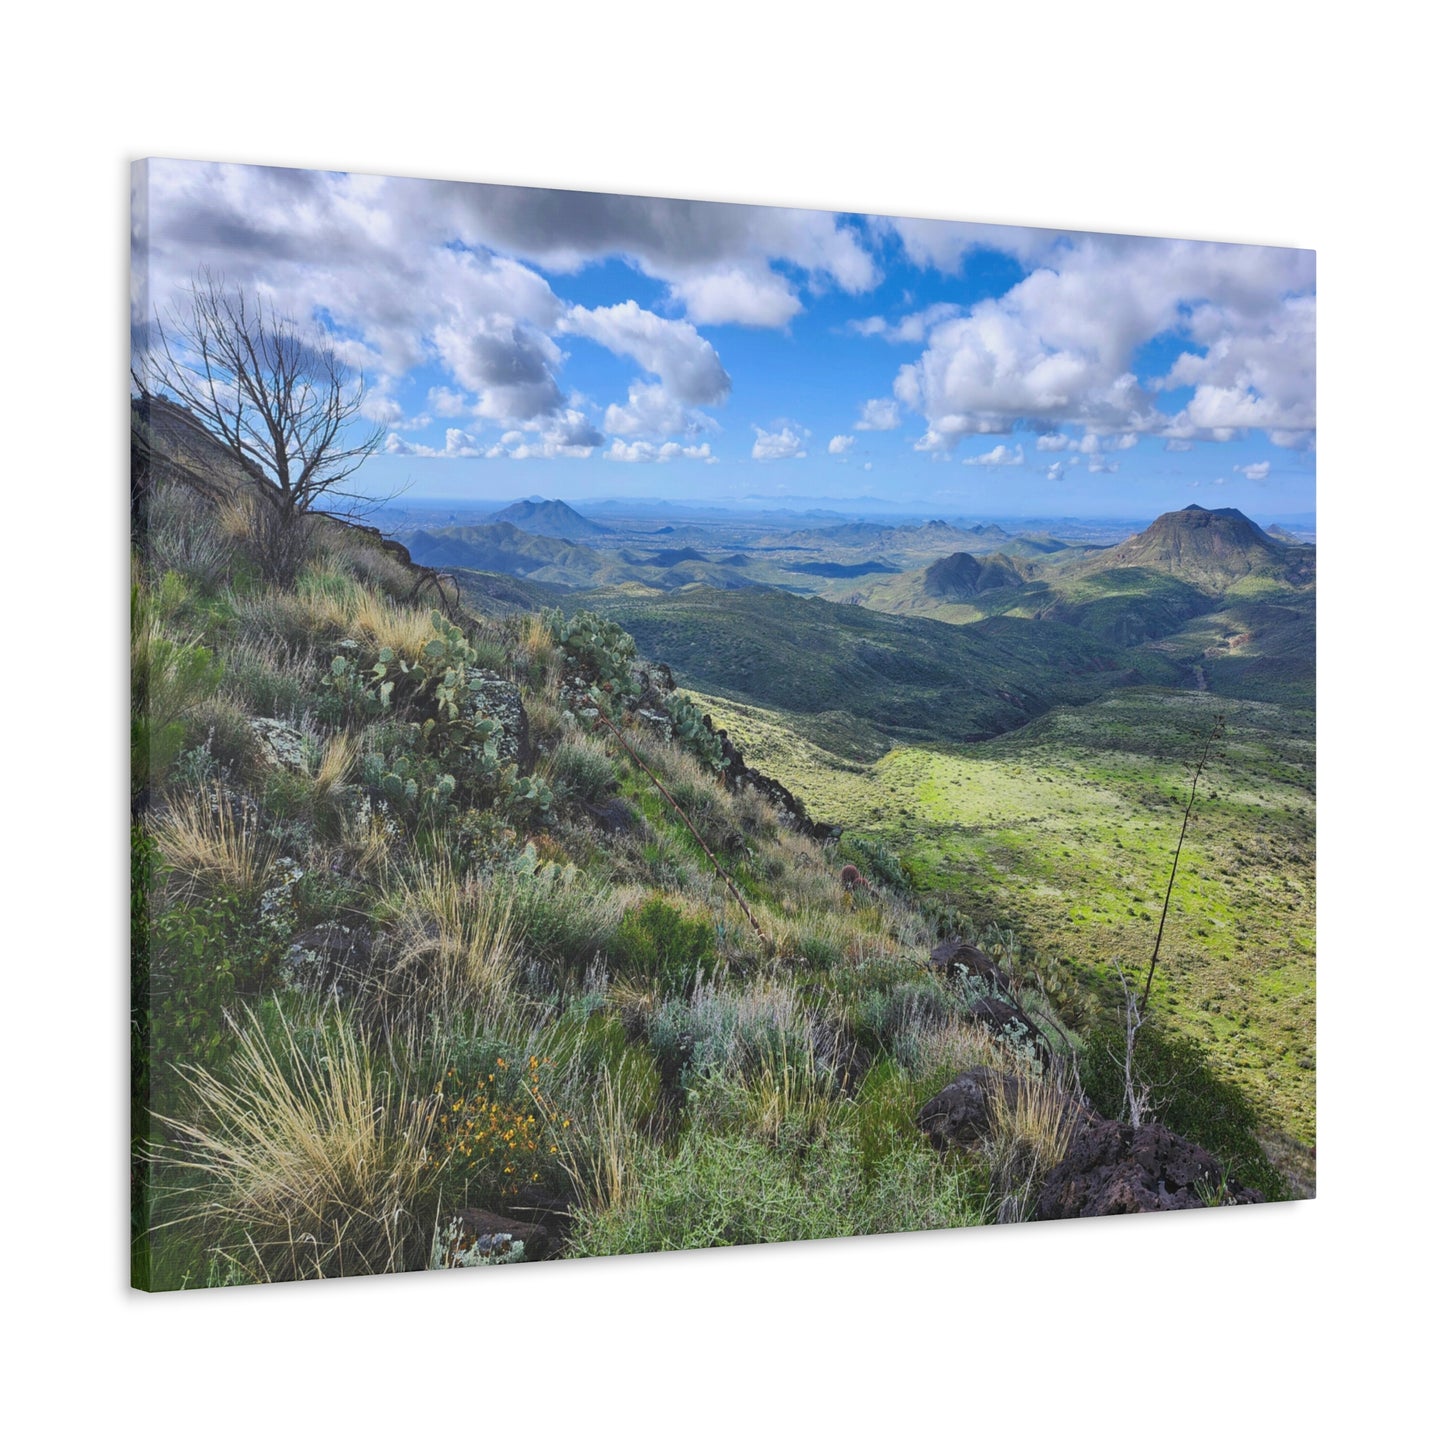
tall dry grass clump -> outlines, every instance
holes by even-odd
[[[570,1135],[565,1165],[576,1199],[588,1209],[601,1213],[623,1206],[633,1182],[633,1165],[643,1144],[634,1113],[627,1100],[625,1088],[615,1082],[610,1069],[603,1068],[591,1092],[588,1114],[578,1122],[580,1127]]]
[[[922,1078],[953,1077],[976,1067],[987,1067],[1002,1073],[1014,1073],[1021,1067],[1018,1055],[980,1024],[949,1017],[939,1027],[921,1031],[917,1044],[918,1073]]]
[[[218,587],[229,574],[234,560],[235,545],[212,505],[191,489],[183,486],[160,486],[151,491],[146,512],[147,539],[151,559],[157,573],[176,572],[207,591]]]
[[[338,1014],[327,1018],[313,1035],[284,1020],[275,1044],[267,1040],[257,1019],[248,1014],[225,1080],[199,1067],[186,1070],[192,1096],[191,1118],[163,1120],[175,1141],[165,1160],[194,1182],[177,1191],[183,1212],[171,1224],[199,1224],[248,1272],[262,1279],[326,1277],[387,1272],[413,1267],[419,1233],[414,1212],[427,1175],[429,1137],[437,1102],[431,1093],[415,1093],[382,1068]]]
[[[172,800],[154,826],[154,837],[169,871],[168,886],[183,897],[232,895],[246,902],[257,902],[266,885],[274,858],[274,847],[263,835],[253,811],[215,787],[207,792],[185,795]]]
[[[992,1128],[984,1150],[990,1173],[990,1193],[999,1223],[1019,1222],[1031,1217],[1044,1177],[1062,1161],[1082,1107],[1078,1095],[1062,1078],[1046,1073],[1017,1075],[1017,1088],[995,1090],[991,1098]]]
[[[309,778],[311,816],[319,828],[329,836],[339,833],[348,815],[350,798],[349,784],[360,754],[360,745],[357,737],[339,731],[328,739],[324,751]]]
[[[388,963],[375,980],[374,1004],[388,1017],[433,1010],[443,1015],[469,1006],[485,1015],[500,1012],[509,996],[523,930],[510,892],[475,874],[458,875],[444,857],[396,884],[389,901],[395,920],[387,949]]]

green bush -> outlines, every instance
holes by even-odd
[[[919,1089],[895,1060],[885,1057],[874,1062],[860,1084],[853,1099],[850,1126],[857,1144],[860,1163],[869,1182],[876,1179],[884,1163],[896,1151],[899,1141],[916,1132],[914,1118],[921,1100]]]
[[[560,796],[594,806],[602,802],[616,787],[617,779],[613,761],[599,741],[583,736],[565,739],[551,755],[551,767],[554,789]]]
[[[919,1046],[923,1034],[942,1025],[954,1010],[956,1001],[943,985],[930,978],[918,978],[889,987],[870,989],[855,1001],[850,1010],[850,1023],[859,1042],[872,1053],[889,1053],[906,1068],[914,1068],[919,1061]]]
[[[576,1219],[571,1253],[584,1256],[710,1247],[966,1226],[984,1222],[981,1188],[963,1166],[937,1155],[914,1132],[877,1160],[870,1179],[856,1142],[845,1128],[803,1147],[775,1147],[745,1135],[690,1132],[671,1156],[658,1146],[643,1146],[629,1162],[630,1185],[619,1204],[607,1210],[581,1209]]]
[[[261,917],[254,905],[228,892],[175,902],[150,917],[148,935],[150,957],[143,1002],[153,1058],[215,1068],[229,1055],[235,1041],[229,1020],[242,1000],[257,996],[273,985],[285,945],[284,928]]]
[[[579,875],[573,864],[540,863],[534,843],[529,842],[508,866],[499,868],[492,884],[505,895],[510,918],[519,935],[524,957],[557,967],[574,978],[580,978],[608,946],[616,928],[619,909],[614,902],[610,888]]]
[[[1135,1070],[1138,1080],[1148,1088],[1151,1114],[1161,1123],[1217,1156],[1227,1176],[1263,1193],[1270,1201],[1289,1197],[1283,1176],[1271,1165],[1257,1136],[1260,1121],[1256,1108],[1238,1085],[1216,1075],[1202,1046],[1189,1038],[1164,1034],[1147,1026],[1136,1037]],[[1121,1118],[1124,1114],[1123,1078],[1124,1034],[1118,1026],[1102,1026],[1088,1034],[1080,1061],[1080,1081],[1093,1106],[1108,1117]]]
[[[715,929],[709,921],[690,919],[663,899],[655,897],[625,915],[612,940],[610,956],[617,971],[657,982],[665,992],[688,994],[700,979],[705,982],[711,978],[717,965]]]

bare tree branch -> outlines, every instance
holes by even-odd
[[[385,431],[381,426],[355,433],[365,393],[364,378],[341,361],[320,327],[305,327],[260,297],[253,300],[204,268],[189,288],[189,301],[171,310],[167,323],[156,317],[156,342],[142,359],[139,383],[149,390],[164,390],[185,406],[264,489],[283,520],[309,512],[323,495],[361,500],[341,486],[379,446]]]

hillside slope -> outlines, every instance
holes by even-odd
[[[893,737],[961,741],[994,735],[1026,722],[1059,702],[1087,700],[1114,686],[1176,679],[1180,670],[1162,658],[1132,658],[1075,628],[1004,617],[964,629],[926,618],[894,616],[770,590],[723,593],[703,588],[665,596],[630,596],[595,592],[578,599],[620,622],[650,655],[666,658],[688,684],[790,711],[808,735],[851,756],[877,756]]]
[[[436,607],[418,604],[419,588],[438,579],[372,532],[321,517],[298,532],[295,575],[276,581],[247,519],[259,498],[188,435],[185,463],[153,426],[137,446],[132,543],[132,1075],[134,1278],[142,1288],[167,1289],[968,1225],[1043,1216],[1081,1176],[1067,1155],[1078,1130],[1107,1132],[1146,1209],[1249,1201],[1287,1189],[1262,1152],[1247,1101],[1200,1058],[1188,1074],[1203,1148],[1159,1125],[1190,1171],[1159,1194],[1147,1151],[1097,1115],[1052,1056],[1078,1057],[1099,1099],[1118,1084],[1082,1013],[1060,1014],[1079,982],[1049,983],[1003,935],[919,896],[897,852],[866,833],[821,838],[789,792],[761,775],[618,625],[576,606],[483,618],[435,584]],[[665,597],[684,644],[730,605],[790,650],[776,665],[849,719],[854,699],[925,725],[930,704],[1006,721],[1045,702],[1010,690],[1064,667],[1086,692],[1119,658],[1074,630],[1001,617],[965,630],[768,593],[699,591]],[[951,1102],[968,1082],[998,1090],[972,1131],[950,1132]],[[823,690],[832,657],[847,675]]]

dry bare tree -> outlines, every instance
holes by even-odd
[[[293,573],[305,551],[311,515],[322,499],[342,501],[344,514],[354,514],[365,499],[343,485],[381,443],[384,427],[357,429],[365,392],[364,378],[343,361],[320,326],[303,324],[259,296],[251,297],[204,268],[188,288],[187,299],[169,310],[167,321],[156,318],[153,342],[136,369],[137,382],[146,392],[163,391],[185,406],[257,484],[252,531],[266,569],[280,580]]]

